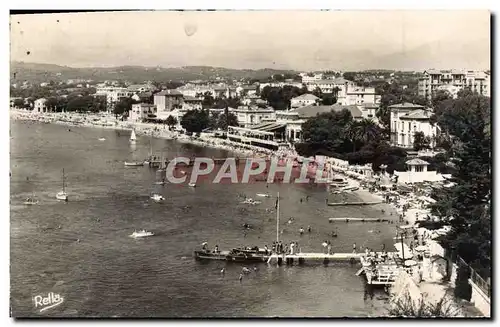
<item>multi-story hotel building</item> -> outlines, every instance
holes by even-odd
[[[424,72],[424,76],[419,79],[418,86],[418,94],[430,100],[435,92],[438,90],[453,90],[469,88],[470,90],[485,96],[490,96],[490,76],[489,72],[464,70],[429,70]],[[456,92],[452,92],[452,96],[456,96]]]

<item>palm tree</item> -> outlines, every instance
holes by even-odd
[[[360,138],[365,144],[372,140],[376,140],[380,138],[381,132],[380,128],[377,125],[373,120],[369,119],[363,119],[357,123],[359,129],[360,137]]]
[[[351,121],[347,126],[346,131],[345,129],[346,136],[351,142],[353,145],[353,152],[356,152],[356,142],[362,139],[362,132],[361,125],[356,121]]]

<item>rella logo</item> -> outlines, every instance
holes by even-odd
[[[39,309],[39,312],[43,312],[47,310],[55,307],[63,303],[64,302],[64,298],[58,294],[51,292],[46,296],[42,295],[38,295],[33,298],[35,309]]]
[[[243,183],[262,182],[273,183],[277,182],[284,183],[306,184],[313,183],[328,183],[329,179],[326,177],[332,174],[331,168],[328,164],[315,162],[313,160],[305,159],[300,163],[290,160],[275,159],[267,160],[258,158],[246,159],[227,158],[223,161],[218,160],[217,163],[211,158],[207,158],[199,157],[192,160],[186,157],[178,157],[168,162],[166,169],[161,171],[164,175],[163,179],[172,184],[196,184],[201,181],[217,184],[220,183]]]

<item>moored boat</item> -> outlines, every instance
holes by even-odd
[[[38,204],[38,201],[37,201],[32,198],[27,198],[23,203],[26,205],[34,205]]]
[[[153,201],[158,202],[164,201],[165,199],[162,195],[158,194],[152,194],[150,197]]]
[[[144,162],[135,161],[131,161],[131,162],[126,161],[125,160],[124,165],[128,167],[133,167],[144,166]]]
[[[136,238],[140,238],[152,236],[156,235],[152,232],[147,231],[144,229],[140,231],[139,232],[135,231],[129,236],[131,237]]]
[[[56,195],[56,199],[64,201],[68,201],[68,195],[65,190],[65,174],[64,169],[63,167],[62,176],[62,191],[58,192]]]

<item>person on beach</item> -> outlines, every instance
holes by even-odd
[[[356,253],[356,247],[357,249],[356,244],[357,243],[354,243],[353,246],[353,253]]]
[[[304,232],[304,229],[301,227],[299,230],[300,235],[302,236]]]
[[[308,233],[311,233],[312,230],[310,224],[307,229]]]
[[[330,241],[328,241],[327,250],[327,254],[329,254],[330,256],[331,252],[332,246]]]
[[[241,283],[243,278],[243,274],[241,273],[240,272],[239,279],[240,284]]]

